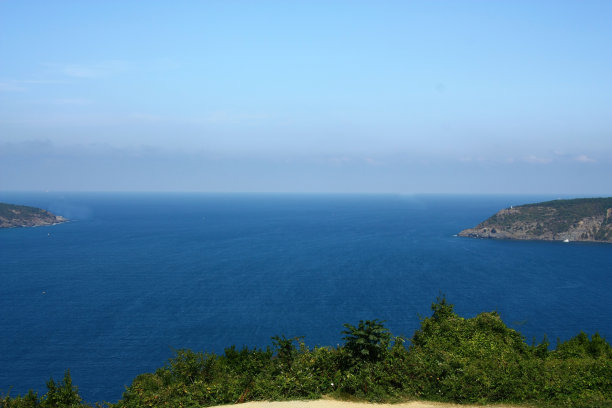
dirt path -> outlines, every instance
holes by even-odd
[[[394,404],[375,404],[363,402],[348,402],[329,399],[321,399],[319,400],[297,401],[271,402],[261,401],[250,402],[239,404],[238,408],[483,408],[487,407],[502,408],[520,408],[515,406],[505,405],[464,405],[445,403],[418,401]],[[229,407],[228,404],[222,407]]]

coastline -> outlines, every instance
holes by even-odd
[[[0,226],[0,229],[7,229],[28,228],[49,227],[59,225],[70,222],[70,220],[66,219],[63,220],[51,223],[43,223],[31,225],[24,224],[20,225]]]
[[[557,238],[553,239],[537,237],[522,237],[506,236],[499,234],[496,236],[492,234],[488,235],[484,233],[472,232],[477,230],[475,228],[468,229],[464,230],[454,235],[458,237],[463,238],[486,240],[509,241],[522,241],[541,242],[572,243],[604,244],[612,244],[612,241],[606,240],[582,239],[575,239]]]

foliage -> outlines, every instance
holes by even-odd
[[[72,381],[69,370],[67,370],[62,381],[56,384],[52,378],[47,383],[48,392],[42,400],[40,405],[45,408],[76,407],[80,406],[82,400],[78,393],[78,388],[72,385]]]
[[[589,339],[588,335],[581,331],[578,335],[567,341],[558,345],[554,356],[558,358],[562,358],[566,359],[571,358],[599,358],[612,359],[612,347],[597,332]]]
[[[9,218],[20,216],[27,217],[38,216],[45,213],[45,210],[40,209],[35,207],[21,205],[17,205],[4,203],[0,203],[0,217]]]
[[[46,383],[48,391],[40,399],[37,394],[31,390],[23,397],[19,396],[13,399],[8,395],[4,396],[0,396],[0,408],[33,408],[37,407],[44,408],[69,408],[86,407],[78,393],[78,387],[73,386],[69,370],[67,370],[62,381],[56,383],[52,378]]]
[[[594,238],[603,241],[609,239],[610,230],[605,227],[612,221],[607,215],[609,210],[612,206],[612,198],[581,198],[583,199],[558,200],[515,206],[513,212],[493,215],[478,226],[486,227],[498,225],[504,228],[509,228],[518,223],[526,223],[536,226],[531,232],[538,236],[547,230],[556,234],[561,233],[578,224],[582,219],[590,217],[602,217],[603,221],[601,226],[595,233]]]
[[[457,315],[443,296],[432,304],[432,317],[422,318],[420,328],[405,346],[403,338],[394,338],[379,320],[360,321],[356,326],[346,324],[343,332],[345,345],[337,347],[307,347],[301,337],[288,338],[283,335],[272,337],[273,348],[255,349],[228,347],[222,355],[208,354],[181,349],[165,365],[154,372],[139,375],[125,391],[121,400],[112,406],[118,408],[163,407],[199,407],[259,400],[315,399],[327,394],[337,398],[365,400],[375,402],[392,402],[415,398],[453,402],[530,404],[545,407],[612,407],[612,347],[597,333],[590,337],[582,333],[550,350],[546,337],[538,344],[528,345],[521,334],[505,325],[496,312],[483,313],[467,319]],[[83,406],[68,372],[61,383],[49,381],[47,394],[39,398],[34,392],[13,398],[7,395],[0,397],[0,408]]]
[[[0,203],[0,228],[6,228],[54,224],[64,219],[56,216],[45,210],[33,207]]]
[[[303,337],[286,338],[285,335],[277,336],[272,337],[273,344],[277,350],[277,356],[281,361],[284,364],[290,367],[298,352],[298,351],[294,344],[295,342],[300,343]]]
[[[391,335],[388,329],[383,326],[384,321],[372,320],[361,320],[356,327],[347,323],[343,325],[346,329],[341,333],[347,335],[342,339],[346,342],[344,346],[353,364],[363,361],[375,362],[383,359],[389,346]]]

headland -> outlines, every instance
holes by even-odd
[[[0,203],[0,228],[32,227],[53,225],[69,221],[65,218],[54,214],[46,210],[34,207],[28,206]]]
[[[612,198],[580,198],[582,199],[556,200],[510,207],[501,210],[475,227],[463,230],[457,235],[465,237],[501,239],[527,240],[603,242],[612,243]]]

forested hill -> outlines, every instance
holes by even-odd
[[[602,242],[612,242],[612,197],[607,198],[589,198],[565,200],[559,200],[530,204],[507,208],[500,211],[475,227],[461,231],[460,236],[479,238],[488,238],[530,240],[583,241]]]
[[[0,228],[26,227],[52,225],[68,221],[61,216],[57,216],[46,210],[34,207],[19,205],[0,203]]]

